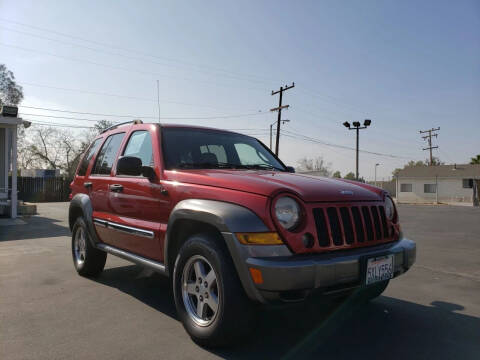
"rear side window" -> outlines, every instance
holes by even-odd
[[[104,143],[97,157],[93,168],[90,174],[101,175],[110,175],[111,170],[115,159],[125,134],[123,133],[120,133],[109,136]]]
[[[128,142],[123,155],[126,156],[131,156],[140,158],[143,166],[153,166],[153,159],[152,144],[150,135],[148,131],[136,131],[132,133],[132,134]]]
[[[79,166],[77,174],[79,176],[84,176],[86,173],[89,164],[91,159],[95,153],[96,153],[101,142],[102,138],[99,138],[92,143],[90,147],[85,154],[80,163]]]

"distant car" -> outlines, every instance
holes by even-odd
[[[254,303],[273,304],[303,300],[312,292],[328,295],[334,293],[348,294],[356,288],[368,299],[380,296],[390,279],[407,271],[415,261],[416,244],[402,236],[396,208],[388,194],[381,189],[361,183],[338,179],[322,178],[293,173],[293,169],[285,166],[264,144],[252,137],[228,131],[188,126],[135,123],[118,125],[102,133],[89,147],[79,165],[72,185],[72,197],[69,209],[69,221],[72,234],[72,252],[75,268],[81,276],[97,276],[103,270],[108,252],[169,276],[172,280],[176,308],[186,330],[195,341],[203,345],[218,346],[238,341],[250,330],[256,315]]]

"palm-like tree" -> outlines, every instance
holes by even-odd
[[[475,157],[471,158],[470,164],[480,164],[480,154]]]

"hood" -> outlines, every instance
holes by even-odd
[[[197,170],[165,171],[165,180],[209,186],[225,188],[253,193],[271,197],[281,192],[292,192],[307,202],[365,201],[374,201],[383,200],[383,190],[369,185],[352,181],[292,173],[268,171],[244,170],[202,169],[204,170]]]

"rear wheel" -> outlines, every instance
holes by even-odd
[[[184,327],[194,341],[204,346],[218,346],[227,345],[241,340],[253,326],[255,319],[255,314],[253,305],[244,292],[232,261],[224,245],[212,234],[199,234],[190,237],[180,250],[175,263],[173,285],[176,308]]]
[[[91,241],[88,229],[83,218],[80,217],[76,219],[72,232],[72,255],[75,268],[80,275],[92,277],[97,276],[102,272],[106,262],[107,254],[104,252],[93,247]]]

